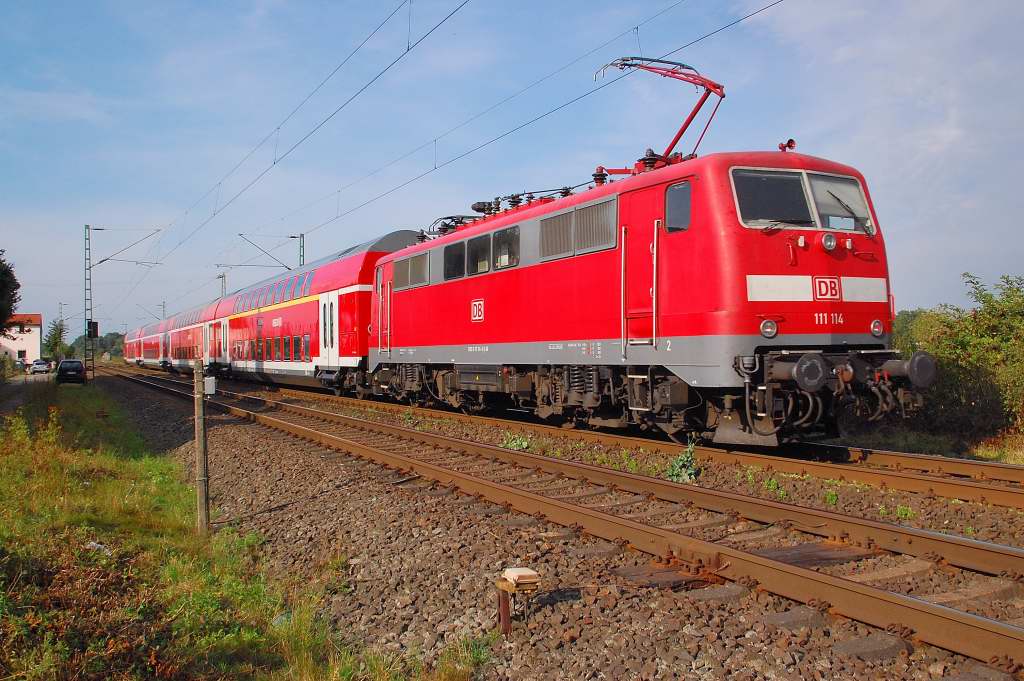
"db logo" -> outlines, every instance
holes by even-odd
[[[471,300],[471,321],[476,322],[482,322],[484,319],[484,300],[482,299]]]
[[[813,277],[814,300],[840,300],[841,294],[840,281],[838,277]]]

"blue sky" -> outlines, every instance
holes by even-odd
[[[125,255],[163,263],[153,269],[112,261],[95,268],[97,315],[105,331],[141,324],[165,300],[170,313],[214,297],[220,292],[215,263],[270,262],[235,235],[243,231],[268,248],[421,173],[434,165],[434,145],[339,193],[332,193],[614,38],[621,37],[436,143],[439,163],[604,82],[592,77],[601,65],[620,55],[666,53],[759,7],[768,1],[516,2],[473,0],[278,165],[273,161],[404,50],[415,40],[457,6],[461,0],[415,0],[402,8],[289,122],[209,196],[184,213],[292,110],[400,1],[386,2],[90,3],[5,3],[0,11],[0,241],[23,284],[21,310],[56,317],[59,300],[71,316],[81,311],[82,224],[165,230]],[[701,151],[770,149],[787,137],[797,138],[799,151],[850,163],[866,175],[889,247],[894,291],[900,308],[965,302],[959,273],[969,270],[987,279],[1024,272],[1024,238],[1014,219],[1020,214],[1022,61],[1014,33],[1024,18],[1020,2],[787,1],[675,55],[726,85],[727,96]],[[438,215],[467,212],[470,203],[510,192],[582,183],[597,164],[623,165],[668,140],[695,97],[694,88],[638,73],[308,235],[307,260],[392,229],[423,227]],[[147,232],[111,230],[95,234],[95,256],[108,255]],[[248,267],[228,270],[229,290],[264,277],[274,270]],[[271,164],[271,171],[226,209],[222,204]],[[292,264],[298,255],[293,241],[273,252]],[[216,216],[190,239],[182,240],[217,210]]]

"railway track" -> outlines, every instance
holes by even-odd
[[[881,488],[1019,509],[1024,509],[1024,466],[888,451],[814,444],[770,454],[697,445],[692,452],[697,459],[741,466],[754,466],[767,471],[866,484]],[[501,429],[552,437],[569,437],[624,449],[643,449],[661,452],[670,457],[679,455],[685,449],[678,444],[655,439],[560,427],[521,420],[462,414],[454,411],[411,406],[379,401],[371,401],[275,386],[271,389],[277,394],[303,400],[363,409],[373,409],[398,414],[411,413],[430,418],[442,418],[479,425],[492,425]],[[162,375],[167,380],[176,380]]]
[[[431,493],[448,493],[429,486],[439,484],[476,496],[483,503],[543,517],[549,521],[654,555],[658,562],[645,572],[629,576],[651,584],[693,587],[727,581],[753,586],[846,617],[1014,671],[1024,666],[1024,550],[703,488],[458,439],[245,394],[220,391],[210,404],[240,418],[402,471],[402,484]],[[192,392],[171,379],[120,374],[130,380],[191,400]]]

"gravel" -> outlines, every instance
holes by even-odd
[[[429,662],[446,646],[466,637],[479,637],[494,629],[495,580],[505,566],[525,566],[538,570],[544,582],[527,621],[515,620],[513,634],[495,644],[493,659],[481,674],[484,679],[929,679],[956,675],[970,664],[962,658],[924,645],[889,660],[868,661],[834,652],[833,645],[867,637],[873,630],[858,623],[826,616],[822,627],[792,631],[771,625],[765,619],[798,605],[770,594],[740,589],[720,598],[700,598],[700,594],[641,588],[611,572],[617,568],[647,564],[643,554],[616,551],[605,542],[573,535],[562,528],[483,505],[458,493],[446,493],[404,476],[232,417],[212,414],[208,423],[212,499],[217,522],[262,535],[268,568],[276,575],[335,584],[323,610],[353,642],[422,656]],[[178,456],[191,478],[191,404],[112,378],[99,379],[131,414],[152,448]]]

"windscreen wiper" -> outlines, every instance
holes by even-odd
[[[860,220],[864,218],[856,213],[848,203],[847,203],[835,193],[830,189],[826,192],[831,195],[855,220]]]

